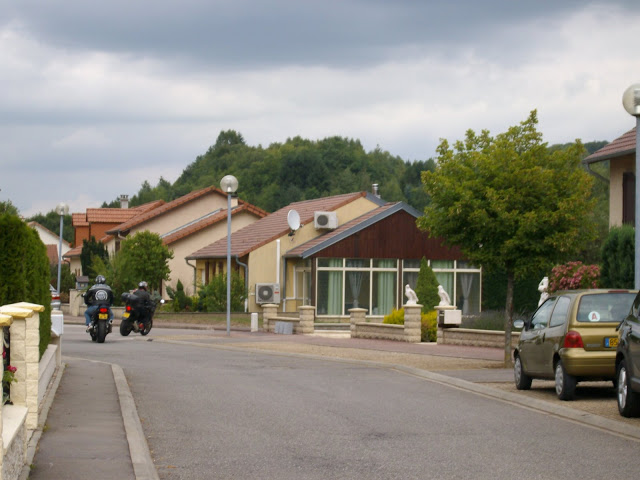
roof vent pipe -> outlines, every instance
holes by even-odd
[[[380,198],[379,190],[379,186],[377,183],[373,183],[375,184],[372,184],[372,192],[375,197]]]

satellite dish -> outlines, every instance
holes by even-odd
[[[292,209],[288,212],[287,219],[288,224],[291,230],[295,232],[296,230],[300,228],[300,217],[297,211]]]

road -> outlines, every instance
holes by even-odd
[[[93,344],[79,326],[65,327],[63,355],[119,363],[127,376],[160,478],[169,480],[222,479],[511,479],[517,477],[532,479],[597,479],[608,477],[631,478],[637,476],[636,458],[639,442],[536,411],[430,381],[392,369],[363,364],[228,348],[235,339],[207,332],[154,329],[148,337],[109,335],[104,345]]]

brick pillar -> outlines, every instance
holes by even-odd
[[[300,321],[299,323],[300,327],[300,331],[296,333],[309,334],[314,333],[315,311],[315,306],[300,306],[299,309]]]
[[[276,317],[278,309],[278,305],[274,304],[262,304],[263,314],[263,330],[266,332],[273,332],[275,327],[275,322],[271,322],[271,318]]]
[[[404,305],[404,333],[405,337],[404,340],[408,342],[419,343],[421,340],[421,311],[422,305]]]
[[[366,322],[366,314],[367,310],[360,308],[354,308],[349,310],[350,316],[350,326],[351,338],[357,338],[357,332],[356,323]]]
[[[44,311],[44,306],[23,302],[7,306],[18,308],[30,313],[19,320],[14,315],[14,323],[11,328],[11,357],[12,364],[14,357],[14,326],[19,322],[24,324],[17,326],[18,337],[23,336],[23,341],[17,338],[15,342],[24,341],[24,347],[18,346],[19,351],[23,348],[25,365],[24,372],[24,378],[20,373],[20,368],[14,364],[18,368],[16,375],[18,382],[12,385],[11,390],[12,402],[14,397],[14,387],[23,383],[23,387],[19,388],[20,404],[24,404],[28,410],[26,424],[27,430],[35,430],[38,425],[38,399],[39,377],[39,364],[40,356],[39,352],[40,334],[39,329],[40,319],[39,312]],[[21,402],[24,397],[24,403]]]

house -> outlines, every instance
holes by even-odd
[[[187,263],[184,258],[194,250],[227,235],[227,194],[215,187],[208,187],[190,193],[170,202],[159,201],[146,204],[136,208],[104,209],[88,209],[84,217],[80,214],[73,214],[76,236],[84,238],[91,234],[104,243],[110,256],[119,251],[122,240],[144,230],[159,234],[163,242],[173,253],[173,259],[169,259],[170,279],[161,286],[161,291],[165,291],[167,285],[175,288],[179,279],[184,284],[186,295],[195,295],[197,288],[197,279],[195,275],[195,266]],[[232,198],[232,228],[240,229],[267,215],[265,211],[237,198]]]
[[[388,203],[365,191],[294,203],[231,234],[232,268],[244,276],[249,292],[248,309],[252,312],[259,311],[262,304],[275,302],[283,312],[294,312],[301,305],[315,305],[317,321],[343,321],[348,317],[350,307],[366,308],[371,316],[383,316],[404,303],[404,284],[415,286],[422,257],[429,259],[439,281],[453,298],[457,298],[466,314],[480,310],[480,270],[465,263],[458,249],[445,247],[441,239],[429,238],[428,234],[419,230],[415,223],[421,213],[404,203]],[[197,272],[203,283],[207,284],[212,275],[226,271],[227,239],[223,238],[189,255],[186,259],[195,261]],[[287,220],[294,210],[301,226],[294,230]]]
[[[634,128],[584,159],[583,162],[588,168],[595,163],[609,161],[609,189],[610,193],[609,222],[609,227],[635,223],[635,194],[636,184],[635,163],[636,141],[636,129]]]
[[[47,256],[48,256],[50,265],[58,265],[58,257],[60,248],[63,256],[71,249],[69,242],[63,239],[61,243],[59,236],[37,222],[33,221],[28,223],[29,226],[35,229],[43,243],[44,243],[47,249]]]

